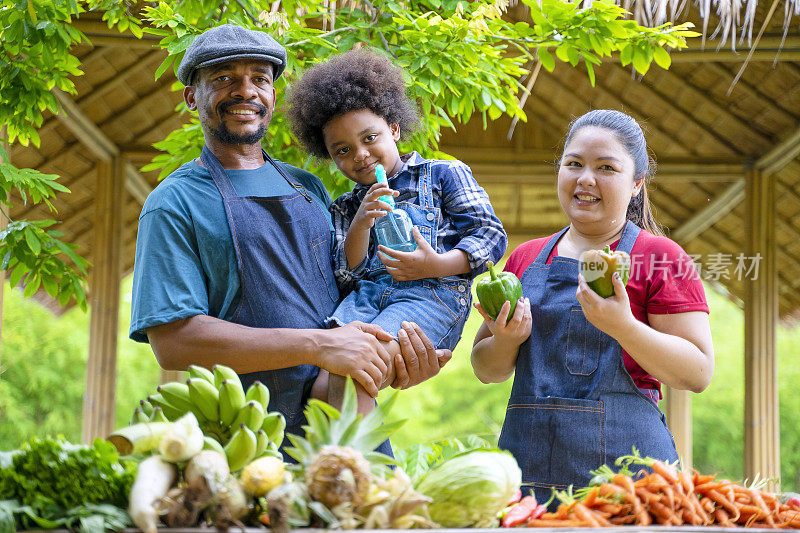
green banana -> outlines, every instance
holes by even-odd
[[[284,416],[279,412],[275,411],[266,414],[263,421],[261,428],[268,434],[269,440],[279,446],[281,445],[284,439],[284,434],[286,423]]]
[[[150,421],[148,417],[141,408],[135,408],[131,421],[130,420],[129,425],[133,425],[139,423],[146,422]]]
[[[214,382],[214,376],[212,372],[206,368],[198,365],[190,365],[188,368],[188,372],[189,378],[200,378],[205,380],[213,384]]]
[[[228,426],[232,425],[238,414],[245,404],[245,394],[239,381],[234,382],[234,380],[224,379],[219,388],[219,405],[220,421],[223,425]]]
[[[140,407],[144,414],[149,418],[152,414],[153,410],[153,406],[147,400],[143,399],[138,403],[140,403]]]
[[[161,394],[164,399],[177,408],[183,410],[185,413],[191,410],[192,403],[190,399],[188,387],[185,383],[175,382],[168,382],[157,387],[157,392]]]
[[[255,381],[248,389],[246,393],[246,401],[256,401],[262,404],[265,414],[268,410],[270,396],[269,389],[261,381]]]
[[[193,407],[197,409],[205,419],[213,421],[219,420],[219,391],[213,384],[203,379],[197,378],[190,378],[186,381],[189,391],[190,397]]]
[[[168,418],[164,414],[162,409],[160,406],[156,406],[153,410],[153,413],[148,421],[153,422],[169,422]]]
[[[155,407],[161,407],[163,413],[170,422],[181,417],[185,413],[178,408],[167,401],[160,393],[157,393],[152,395],[148,396],[147,401]]]
[[[204,441],[203,450],[212,450],[217,452],[225,456],[225,451],[223,447],[217,440],[212,437],[208,436],[204,436]]]
[[[229,442],[225,445],[224,450],[231,472],[239,470],[251,462],[255,455],[257,444],[257,436],[244,424],[241,424],[232,436]]]
[[[275,457],[279,459],[283,460],[283,457],[279,450],[277,445],[273,441],[269,441],[267,448],[262,455],[271,456]]]
[[[263,424],[265,414],[260,403],[253,401],[246,403],[239,411],[232,425],[235,427],[243,423],[252,431],[257,431]]]
[[[242,385],[239,377],[234,370],[229,367],[219,364],[215,364],[212,368],[214,378],[214,382],[215,386],[219,389],[223,380],[232,380],[239,384],[240,388]]]
[[[269,442],[268,436],[263,430],[259,428],[256,433],[257,443],[255,455],[255,458],[257,458],[264,454],[267,449]]]

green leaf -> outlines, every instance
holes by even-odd
[[[653,51],[653,57],[657,65],[666,71],[671,65],[671,58],[668,52],[664,48],[660,47],[656,47]]]
[[[555,65],[555,60],[548,50],[541,46],[537,48],[537,55],[539,60],[544,68],[550,72],[554,71]]]
[[[637,47],[634,51],[633,56],[633,63],[634,67],[638,73],[643,75],[648,71],[649,67],[649,62],[647,59],[644,51]]]
[[[30,227],[25,227],[25,238],[28,245],[32,252],[37,256],[41,251],[41,243],[39,239],[35,233]]]

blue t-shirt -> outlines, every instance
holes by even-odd
[[[146,328],[201,314],[228,320],[232,318],[241,297],[240,282],[236,255],[222,197],[208,170],[193,160],[172,173],[150,193],[144,204],[139,220],[134,270],[130,338],[140,342],[147,342]],[[272,197],[292,194],[296,191],[271,164],[266,163],[261,168],[250,170],[226,170],[238,196]],[[301,169],[278,162],[284,172],[305,187],[330,220],[328,210],[332,200],[318,177]]]

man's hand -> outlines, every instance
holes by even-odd
[[[357,382],[373,397],[377,396],[384,376],[388,370],[391,357],[379,339],[386,340],[391,340],[392,336],[384,332],[379,326],[357,322],[344,326],[323,331],[319,343],[320,357],[318,366],[334,374],[351,377]]]
[[[412,231],[418,248],[411,252],[403,252],[394,250],[381,245],[378,246],[378,257],[385,266],[388,273],[397,281],[408,281],[434,277],[438,277],[437,262],[439,255],[432,247],[428,241],[422,237],[418,229],[414,227]]]
[[[396,376],[391,386],[397,389],[405,389],[416,385],[436,375],[439,371],[452,357],[452,352],[446,349],[436,350],[433,344],[422,331],[416,323],[402,322],[402,328],[398,333],[398,339],[402,353],[395,356],[395,366]]]

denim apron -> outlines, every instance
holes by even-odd
[[[605,463],[612,465],[617,457],[630,454],[634,445],[642,455],[668,461],[678,460],[675,446],[663,415],[654,402],[639,390],[624,367],[621,347],[618,342],[587,321],[576,297],[579,260],[555,256],[549,266],[545,262],[567,228],[551,238],[521,278],[523,292],[530,300],[533,326],[530,338],[521,345],[516,364],[515,377],[498,446],[513,452],[523,473],[523,485],[533,489],[537,500],[543,502],[550,498],[551,486],[562,491],[572,484],[576,488],[586,486],[591,478],[590,471]],[[640,229],[628,220],[616,250],[630,253]]]
[[[331,258],[332,235],[325,214],[302,185],[292,179],[262,150],[263,156],[296,190],[295,194],[271,197],[239,197],[217,158],[204,146],[201,157],[222,196],[237,258],[241,284],[241,298],[231,322],[251,327],[270,328],[321,328],[325,318],[333,312],[339,300],[339,293],[333,276]],[[280,411],[287,420],[286,433],[304,435],[301,427],[305,422],[303,410],[320,368],[313,365],[300,365],[292,367],[244,374],[240,377],[245,389],[258,379],[270,390],[269,411]]]

